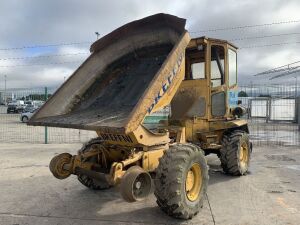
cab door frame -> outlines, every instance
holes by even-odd
[[[228,103],[227,105],[228,100],[228,96],[227,92],[228,88],[228,55],[228,46],[227,44],[223,42],[223,43],[216,41],[210,41],[208,44],[208,53],[207,60],[208,70],[207,77],[208,75],[209,97],[209,105],[208,120],[210,121],[223,120],[228,116],[229,112]],[[223,79],[223,84],[221,80],[221,85],[214,87],[213,88],[212,81],[212,62],[211,58],[212,54],[212,46],[221,46],[224,50],[224,58]],[[213,115],[214,104],[213,106],[212,96],[219,93],[224,93],[224,98],[223,102],[224,106],[224,114],[222,115],[214,116],[216,115]]]

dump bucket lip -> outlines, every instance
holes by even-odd
[[[122,39],[131,35],[135,33],[141,32],[141,30],[150,28],[153,29],[158,28],[162,28],[162,21],[166,22],[163,25],[169,28],[171,28],[175,31],[182,34],[185,30],[186,19],[178,17],[173,15],[162,13],[158,13],[138,20],[135,20],[128,23],[118,28],[96,41],[92,44],[90,48],[90,52],[97,52],[105,48],[113,42]],[[158,24],[159,26],[155,25]]]

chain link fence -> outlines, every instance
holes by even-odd
[[[80,143],[88,141],[92,138],[96,137],[96,133],[92,131],[62,128],[50,127],[44,128],[46,127],[33,126],[29,126],[25,123],[21,122],[19,114],[12,114],[0,113],[0,143]],[[0,109],[3,111],[3,107],[1,105]]]
[[[300,89],[294,85],[250,85],[239,87],[239,100],[241,100],[241,105],[247,108],[248,113],[243,117],[248,120],[250,131],[250,136],[253,143],[257,145],[273,144],[278,145],[300,145],[299,120],[299,113],[297,109],[300,102],[296,97],[300,95],[296,91]],[[33,89],[16,89],[0,90],[0,143],[80,143],[88,141],[92,138],[96,137],[96,133],[92,131],[62,128],[48,127],[49,128],[29,126],[21,120],[23,114],[15,112],[8,112],[8,103],[13,103],[19,105],[43,101],[54,93],[55,88],[37,88]]]
[[[35,88],[33,89],[14,89],[0,90],[0,143],[80,143],[88,141],[92,138],[96,137],[96,133],[93,131],[82,130],[62,128],[50,127],[28,126],[24,120],[32,115],[31,111],[38,107],[48,98],[53,94],[56,88]],[[8,110],[11,108],[18,108],[18,110]]]

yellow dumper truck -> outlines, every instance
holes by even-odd
[[[189,34],[185,29],[185,19],[165,14],[158,14],[126,24],[93,43],[90,49],[91,54],[83,63],[40,109],[29,121],[29,125],[59,127],[94,130],[98,137],[89,141],[74,155],[67,153],[59,154],[52,159],[49,167],[54,176],[59,179],[64,179],[72,174],[77,176],[80,182],[89,188],[99,190],[120,184],[120,193],[126,201],[132,202],[144,199],[154,190],[158,206],[169,215],[178,218],[189,219],[198,213],[203,203],[208,184],[208,168],[205,155],[212,153],[218,154],[224,172],[233,175],[242,175],[247,174],[252,147],[249,139],[247,122],[239,118],[243,111],[238,104],[237,85],[237,48],[227,41],[203,37],[191,39]],[[162,109],[168,110],[169,114],[152,123],[145,123],[150,117],[155,118],[155,113]]]

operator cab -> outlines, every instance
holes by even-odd
[[[236,69],[237,53],[236,55],[237,47],[230,42],[223,40],[203,37],[199,37],[191,40],[186,50],[186,79],[204,79],[208,77],[210,71],[211,79],[211,86],[216,87],[225,84],[226,69],[230,69],[229,74],[229,86],[236,84],[237,79]],[[226,57],[229,63],[227,68],[226,67],[225,59]]]
[[[171,104],[172,113],[171,114],[172,119],[179,120],[190,118],[195,118],[209,120],[217,120],[231,117],[231,109],[237,105],[237,47],[227,41],[203,37],[192,39],[186,49],[185,80],[182,82],[180,87]]]
[[[148,129],[155,132],[166,122],[170,125],[178,125],[188,127],[191,123],[192,129],[201,132],[205,132],[209,130],[209,123],[214,121],[235,119],[231,112],[237,105],[238,98],[237,85],[237,47],[230,43],[224,40],[201,37],[191,40],[186,48],[185,55],[185,77],[170,104],[171,105],[145,117],[143,125]],[[187,122],[193,120],[193,122]]]

